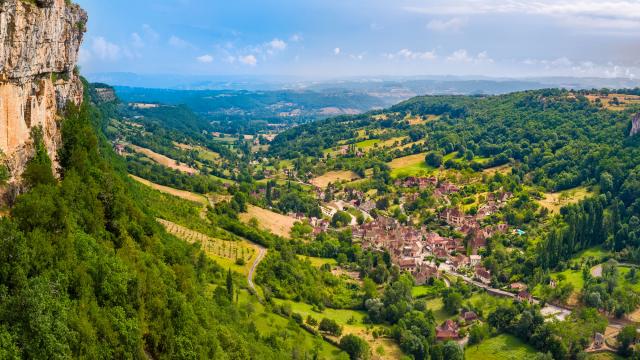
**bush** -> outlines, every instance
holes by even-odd
[[[370,358],[370,348],[367,342],[355,335],[350,334],[343,337],[340,342],[340,348],[344,350],[349,355],[351,360],[365,360]]]
[[[320,323],[319,326],[319,331],[327,333],[336,336],[340,336],[342,333],[342,326],[341,326],[335,321],[331,319],[323,318]]]

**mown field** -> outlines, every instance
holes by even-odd
[[[579,188],[569,189],[564,191],[552,193],[548,193],[544,194],[545,198],[539,201],[540,205],[547,209],[552,213],[557,214],[563,206],[576,203],[584,199],[593,194],[585,187],[577,187]]]
[[[531,360],[536,358],[537,351],[534,348],[511,335],[502,334],[495,337],[485,340],[479,344],[467,347],[465,351],[465,358],[468,360]]]
[[[290,232],[294,224],[297,220],[291,217],[258,207],[250,205],[248,207],[248,211],[239,215],[241,220],[246,223],[248,223],[255,218],[263,229],[267,230],[277,235],[287,238],[290,236]]]
[[[323,175],[310,180],[309,182],[314,185],[321,188],[325,188],[331,183],[335,183],[341,181],[350,181],[355,180],[360,178],[355,172],[349,171],[330,171]]]
[[[175,160],[161,154],[159,154],[149,149],[130,144],[129,146],[137,152],[146,156],[157,163],[172,169],[180,171],[189,174],[195,174],[199,171],[195,169],[184,164],[180,163]]]

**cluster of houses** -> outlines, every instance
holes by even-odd
[[[481,281],[487,283],[491,281],[491,273],[480,266],[481,256],[477,255],[466,256],[464,246],[461,240],[441,236],[424,228],[417,229],[410,226],[401,225],[396,219],[381,216],[374,221],[353,228],[353,235],[355,239],[359,239],[363,248],[378,250],[385,250],[390,254],[392,262],[402,270],[411,273],[418,284],[425,283],[430,277],[439,277],[438,267],[433,260],[438,259],[447,263],[454,271],[459,271],[465,268],[475,269],[476,277]]]
[[[466,236],[470,236],[470,245],[475,255],[480,248],[486,246],[487,239],[492,236],[497,232],[506,232],[508,228],[507,224],[500,224],[489,227],[481,227],[481,220],[495,213],[505,206],[507,202],[513,195],[508,192],[502,192],[497,194],[490,193],[487,197],[487,202],[480,207],[476,215],[468,215],[458,208],[447,208],[439,214],[439,219],[462,233]]]
[[[453,320],[449,319],[445,321],[440,326],[436,327],[436,339],[440,341],[453,340],[459,339],[460,325],[468,326],[472,324],[478,320],[478,316],[475,312],[471,311],[463,311],[460,316],[457,322]]]

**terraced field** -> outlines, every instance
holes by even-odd
[[[247,275],[254,260],[257,254],[257,247],[246,241],[229,241],[213,238],[201,233],[169,221],[162,219],[156,219],[166,230],[169,233],[191,244],[199,243],[206,254],[215,260],[222,266],[242,274]],[[244,264],[237,261],[242,258]]]

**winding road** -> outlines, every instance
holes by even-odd
[[[254,284],[253,279],[255,271],[260,263],[266,255],[267,251],[267,249],[259,245],[255,244],[259,251],[257,256],[252,265],[248,274],[247,279],[249,287],[257,294],[257,291]]]

